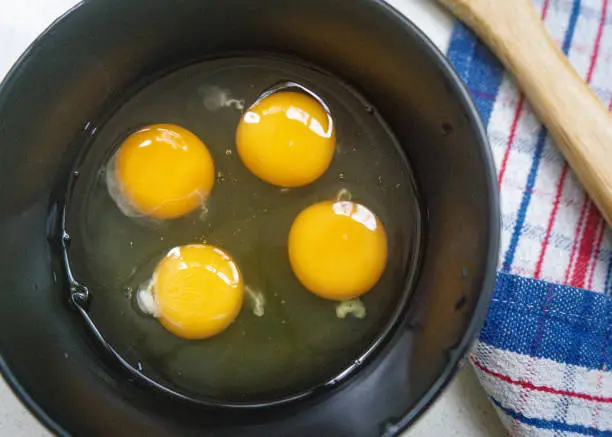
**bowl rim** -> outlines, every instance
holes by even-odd
[[[455,95],[463,106],[475,135],[477,146],[481,153],[487,182],[486,186],[489,205],[488,229],[489,239],[483,277],[480,292],[469,323],[462,338],[442,371],[418,402],[410,407],[396,423],[387,427],[384,436],[395,436],[408,429],[440,396],[466,362],[468,353],[483,325],[487,314],[495,283],[501,232],[500,205],[495,164],[486,129],[467,86],[448,59],[426,34],[410,19],[384,0],[368,0],[387,12],[409,29],[415,37],[417,43],[422,46],[447,80]],[[41,407],[18,381],[4,357],[0,354],[0,373],[14,394],[35,418],[46,428],[53,433],[59,435],[65,434],[65,430],[52,418]],[[86,4],[88,0],[81,0],[49,24],[47,28],[39,34],[15,62],[0,84],[0,95],[4,92],[22,67],[46,37],[50,34],[66,19]]]
[[[489,235],[485,267],[480,292],[469,323],[461,340],[456,347],[444,369],[417,403],[412,406],[384,435],[384,437],[396,436],[405,431],[428,410],[431,405],[437,400],[468,360],[468,354],[484,324],[495,286],[501,234],[501,211],[495,163],[486,128],[467,86],[447,57],[417,25],[394,7],[383,0],[369,0],[384,8],[412,31],[432,57],[432,61],[437,64],[458,99],[465,109],[476,138],[477,145],[482,154],[487,183],[486,187],[490,206],[488,219],[489,227],[487,231]]]

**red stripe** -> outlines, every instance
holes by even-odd
[[[592,290],[593,280],[600,254],[605,228],[606,230],[606,224],[604,220],[600,216],[598,226],[598,234],[597,241],[592,257],[592,265],[587,287],[587,289]]]
[[[564,284],[567,284],[571,273],[576,253],[576,249],[580,240],[582,233],[584,222],[584,218],[587,210],[587,206],[589,202],[588,196],[584,196],[583,204],[581,208],[581,212],[577,222],[576,227],[574,234],[572,249],[569,261],[566,270],[564,280]]]
[[[545,237],[543,241],[538,260],[535,269],[534,278],[539,279],[541,274],[542,267],[545,255],[549,242],[555,219],[560,203],[564,185],[568,170],[567,164],[564,164],[559,181],[558,180],[556,193],[552,211],[548,221]]]
[[[546,19],[549,6],[550,2],[550,0],[545,0],[545,1],[542,7],[541,16],[541,20],[543,21]]]
[[[527,390],[538,391],[561,396],[581,399],[589,401],[604,403],[612,403],[612,397],[597,396],[565,390],[561,390],[546,386],[536,385],[530,382],[521,380],[515,380],[505,375],[498,373],[487,368],[475,359],[472,356],[471,360],[476,367],[485,373],[494,377],[502,381],[510,384],[519,386]]]
[[[587,83],[591,82],[597,61],[602,38],[607,16],[608,0],[603,0],[601,17],[595,42],[594,49],[591,59],[590,65],[586,79]]]
[[[515,138],[518,126],[519,121],[523,110],[525,98],[522,92],[519,96],[519,98],[514,118],[511,127],[510,133],[502,162],[500,168],[498,179],[498,185],[500,188],[505,174],[509,157],[511,148]]]
[[[588,213],[586,217],[586,224],[581,243],[578,251],[578,255],[575,266],[573,276],[569,285],[579,288],[583,288],[585,284],[585,280],[588,268],[590,264],[592,254],[593,254],[599,221],[601,217],[595,205],[590,200],[589,202]]]

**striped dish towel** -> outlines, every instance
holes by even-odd
[[[612,436],[612,234],[574,176],[513,80],[489,51],[462,25],[456,23],[447,55],[470,89],[487,127],[497,166],[501,197],[503,232],[497,282],[486,323],[470,359],[485,389],[511,434],[518,436]],[[603,101],[612,108],[612,0],[535,0],[547,28],[579,73]],[[583,116],[576,113],[576,123]]]

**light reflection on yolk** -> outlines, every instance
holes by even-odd
[[[236,318],[242,306],[244,291],[243,281],[239,269],[231,258],[224,251],[209,245],[188,245],[172,249],[160,262],[155,271],[153,282],[153,293],[156,305],[156,311],[160,322],[167,330],[180,337],[187,339],[204,339],[218,334],[226,329]]]
[[[184,128],[174,125],[163,124],[149,126],[130,135],[123,143],[116,156],[115,175],[121,194],[133,209],[144,215],[160,219],[170,219],[179,217],[189,213],[201,206],[210,193],[214,182],[214,165],[209,151],[199,138]]]
[[[283,187],[296,187],[308,184],[320,177],[328,168],[333,158],[335,147],[335,130],[331,116],[323,106],[314,98],[301,92],[279,91],[265,97],[257,103],[243,116],[236,133],[237,150],[245,166],[259,178],[271,184]]]
[[[333,202],[329,201],[315,204],[302,211],[295,220],[290,231],[288,246],[290,262],[297,277],[306,288],[321,297],[334,300],[343,300],[357,297],[369,291],[379,280],[386,266],[388,248],[386,234],[382,224],[373,212],[362,205],[349,201]]]

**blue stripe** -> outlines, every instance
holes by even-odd
[[[447,57],[452,64],[456,71],[462,78],[467,83],[470,77],[473,54],[478,41],[476,37],[464,26],[460,22],[456,22],[453,29],[453,34],[447,52]]]
[[[504,407],[499,401],[492,397],[490,397],[491,401],[504,413],[514,419],[523,423],[539,429],[557,431],[576,433],[590,436],[607,437],[612,437],[612,431],[599,430],[599,429],[576,424],[569,424],[563,421],[541,419],[528,417],[509,408]]]
[[[567,415],[569,411],[571,400],[569,396],[562,396],[557,399],[556,413],[554,419],[559,420],[563,420]],[[576,366],[565,366],[561,380],[564,387],[574,387],[576,382]],[[593,311],[593,306],[595,302],[593,298],[594,293],[587,293],[581,303],[581,307],[577,310],[581,314],[591,314]],[[569,355],[573,361],[577,360],[576,356],[581,353],[581,348],[582,344],[579,337],[575,336],[568,339],[570,343]],[[604,345],[608,344],[606,336],[603,341]]]
[[[465,26],[457,22],[454,28],[452,38],[447,52],[447,56],[460,76],[464,81],[470,91],[484,124],[488,125],[493,108],[504,74],[503,66],[486,46],[479,41]]]
[[[539,132],[534,155],[521,202],[512,234],[508,249],[505,255],[502,267],[502,272],[509,272],[514,260],[514,258],[526,219],[528,209],[532,196],[544,148],[547,138],[547,130],[543,127]]]
[[[513,263],[516,252],[525,222],[533,191],[537,177],[542,156],[548,133],[544,125],[539,133],[534,155],[521,202],[517,215],[515,224],[508,249],[504,257],[504,261],[502,267],[502,272],[509,272]],[[575,0],[573,4],[571,13],[562,48],[563,52],[567,55],[571,46],[575,32],[581,6],[581,0]]]
[[[582,0],[574,0],[571,11],[569,24],[566,33],[564,41],[562,48],[563,52],[567,55],[570,49],[575,31],[576,26],[582,5]]]
[[[604,288],[603,292],[607,295],[611,295],[610,290],[610,281],[612,277],[612,253],[611,253],[609,258],[608,265],[605,282]]]
[[[612,368],[612,301],[612,297],[572,287],[559,285],[543,281],[499,272],[496,286],[488,316],[479,340],[493,347],[521,354],[594,369]]]

